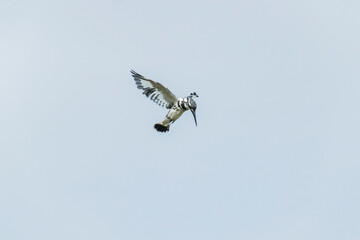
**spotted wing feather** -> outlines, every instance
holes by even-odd
[[[177,100],[176,96],[167,88],[161,84],[152,80],[148,79],[132,70],[131,69],[132,76],[133,76],[138,89],[143,90],[143,94],[151,100],[158,104],[159,106],[168,108],[168,109],[172,107],[172,106]]]

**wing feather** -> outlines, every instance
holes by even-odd
[[[168,109],[172,107],[175,102],[177,101],[177,97],[167,88],[161,84],[159,83],[146,78],[133,70],[131,70],[132,76],[133,76],[138,89],[143,90],[143,94],[151,100],[158,104],[159,106],[168,108]]]

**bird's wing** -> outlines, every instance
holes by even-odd
[[[177,97],[167,88],[161,84],[152,80],[148,79],[132,70],[131,69],[132,76],[133,76],[137,86],[137,88],[143,90],[143,93],[146,97],[150,97],[150,99],[162,107],[171,108],[173,104],[177,101]]]

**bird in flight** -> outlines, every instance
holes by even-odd
[[[154,125],[155,129],[160,132],[165,132],[169,131],[170,125],[176,121],[185,111],[190,110],[193,114],[196,126],[197,126],[196,114],[195,112],[197,107],[196,102],[192,99],[199,96],[194,92],[184,98],[179,98],[174,95],[170,90],[163,85],[159,83],[146,78],[133,70],[130,71],[134,79],[138,89],[142,90],[144,95],[162,107],[170,109],[166,116],[164,120]]]

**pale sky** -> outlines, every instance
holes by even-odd
[[[240,239],[253,240],[356,240],[360,239],[360,95],[360,2],[354,0],[236,1],[229,0],[155,1],[81,1],[77,0],[47,1],[20,1],[0,3],[0,211],[0,239],[9,240],[121,239],[126,240],[236,240]],[[131,69],[168,87],[177,97],[184,97],[194,91],[200,96],[197,100],[197,128],[190,112],[186,113],[171,126],[170,132],[162,134],[155,131],[152,126],[163,119],[167,112],[142,95],[131,76]]]

